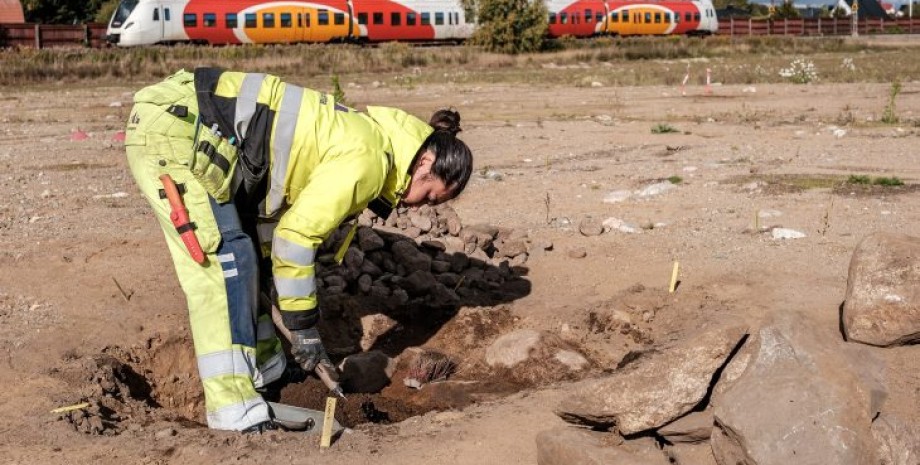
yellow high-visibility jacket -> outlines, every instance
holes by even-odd
[[[274,283],[285,324],[290,330],[312,327],[318,319],[314,262],[317,248],[343,220],[362,211],[372,202],[393,208],[409,186],[411,164],[421,145],[433,130],[427,123],[398,109],[369,106],[366,114],[337,104],[330,95],[285,83],[275,76],[261,74],[232,72],[211,68],[202,68],[195,71],[195,84],[202,128],[213,128],[239,148],[239,160],[235,168],[240,187],[258,199],[259,217],[279,220],[274,225],[271,253]]]

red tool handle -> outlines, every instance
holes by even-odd
[[[172,223],[176,229],[194,261],[200,265],[205,263],[205,255],[197,239],[187,210],[183,202],[182,198],[174,181],[168,174],[162,174],[160,179],[164,187],[164,191],[169,202],[171,210],[170,217]]]

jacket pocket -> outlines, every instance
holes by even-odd
[[[228,202],[232,195],[233,174],[237,164],[239,156],[238,148],[227,139],[213,132],[210,128],[201,127],[194,145],[194,150],[189,162],[189,167],[191,171],[211,196],[220,203]]]

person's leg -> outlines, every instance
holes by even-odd
[[[163,231],[182,288],[187,298],[190,324],[205,397],[208,425],[214,429],[242,430],[269,420],[268,406],[255,390],[257,379],[267,380],[259,371],[256,352],[255,303],[257,274],[252,241],[234,225],[229,211],[233,210],[232,204],[216,205],[187,169],[176,163],[176,152],[192,151],[191,132],[188,139],[134,133],[129,125],[126,144],[129,165],[140,189],[151,205]],[[203,266],[192,259],[170,220],[168,201],[160,198],[161,185],[159,175],[167,172],[176,183],[184,186],[183,200],[195,225],[195,232],[208,258]],[[137,104],[131,117],[146,118],[158,108]],[[227,237],[222,237],[225,229]]]

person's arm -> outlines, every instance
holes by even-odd
[[[349,214],[361,208],[379,183],[373,166],[368,165],[366,157],[344,154],[333,159],[322,162],[313,171],[308,182],[291,207],[282,217],[275,231],[272,248],[273,278],[284,325],[292,331],[314,328],[320,317],[316,299],[317,280],[315,273],[314,260],[319,247]]]

